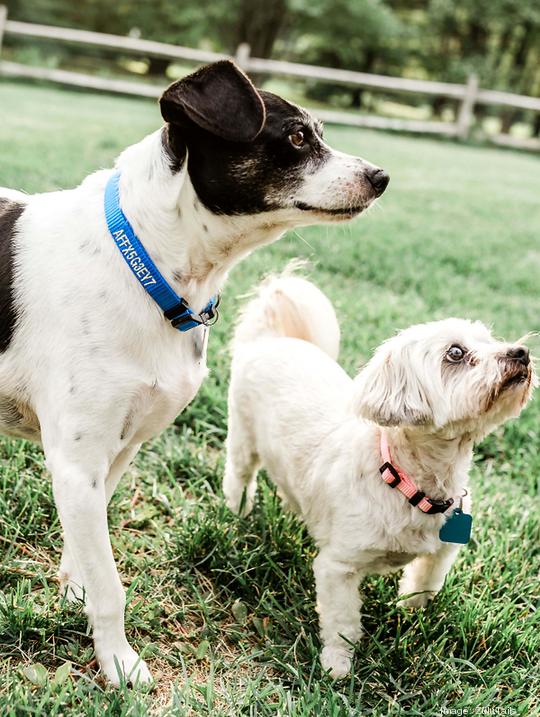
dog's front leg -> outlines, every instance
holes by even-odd
[[[86,611],[92,627],[97,658],[104,673],[111,682],[118,685],[122,674],[133,683],[142,683],[150,681],[151,677],[146,665],[128,643],[124,631],[124,618],[125,596],[116,568],[109,538],[106,512],[107,504],[105,481],[108,474],[108,469],[103,459],[99,460],[90,452],[84,455],[88,460],[76,460],[57,448],[47,453],[47,463],[53,479],[53,492],[69,551],[80,573],[87,597]]]
[[[314,561],[314,568],[317,596],[317,609],[319,616],[321,640],[323,647],[321,654],[321,663],[324,670],[329,671],[332,678],[343,678],[349,671],[351,666],[353,646],[362,634],[360,610],[361,602],[358,588],[361,575],[358,570],[351,565],[334,559],[328,550],[323,548]]]
[[[59,573],[60,593],[70,602],[83,602],[87,598],[85,591],[80,569],[75,560],[74,551],[70,549],[66,535],[64,535],[64,546],[60,563]],[[105,481],[106,501],[109,502],[120,480],[140,448],[140,443],[127,446],[120,452],[111,467]]]
[[[419,556],[406,566],[399,585],[399,596],[411,595],[398,601],[398,605],[412,608],[424,607],[440,590],[461,546],[460,544],[441,542],[439,549],[432,553]],[[472,497],[467,491],[461,502],[461,507],[466,514],[470,514],[472,510]]]
[[[452,543],[441,543],[440,548],[434,553],[419,556],[406,566],[399,585],[399,596],[410,596],[399,600],[398,605],[405,607],[411,607],[415,608],[424,607],[439,591],[443,586],[445,578],[451,567],[457,555],[460,546]]]

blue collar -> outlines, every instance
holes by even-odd
[[[177,294],[164,278],[146,251],[120,207],[119,194],[120,172],[115,172],[108,181],[105,191],[104,203],[105,215],[109,230],[121,255],[138,281],[159,306],[167,319],[171,322],[174,328],[184,332],[201,325],[208,326],[210,321],[218,318],[217,308],[219,301],[219,297],[214,296],[200,314],[193,311],[185,300]]]

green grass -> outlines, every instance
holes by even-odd
[[[59,601],[55,576],[61,548],[61,533],[40,451],[28,443],[0,440],[0,714],[6,717],[25,715],[230,715],[302,717],[309,715],[440,715],[443,709],[506,709],[506,714],[539,715],[540,626],[537,613],[539,454],[540,401],[536,398],[520,419],[495,432],[477,449],[473,475],[476,525],[472,542],[463,550],[441,594],[427,610],[412,614],[396,607],[396,578],[369,578],[363,586],[366,636],[357,649],[353,676],[337,685],[320,673],[312,568],[314,546],[297,520],[282,511],[271,487],[262,481],[256,506],[250,518],[241,521],[228,513],[220,496],[229,358],[225,346],[241,301],[239,297],[267,271],[280,269],[293,255],[311,258],[313,278],[335,302],[343,330],[342,363],[351,374],[383,338],[413,322],[453,315],[480,318],[509,340],[540,328],[540,165],[536,156],[372,132],[327,128],[332,144],[382,165],[392,174],[389,190],[375,210],[349,226],[300,229],[272,247],[260,250],[233,271],[223,296],[222,317],[212,334],[209,356],[211,374],[194,402],[168,431],[145,446],[114,497],[110,508],[111,539],[128,594],[127,632],[149,662],[158,683],[151,693],[114,690],[94,680],[92,647],[82,611]],[[158,109],[151,103],[5,83],[0,85],[0,183],[32,192],[71,186],[93,169],[109,165],[119,151],[159,125]],[[22,670],[42,662],[51,679],[35,687]],[[72,664],[72,677],[52,683],[53,672],[68,659]]]

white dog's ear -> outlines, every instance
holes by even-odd
[[[193,124],[223,139],[233,142],[248,142],[254,140],[264,126],[265,118],[265,108],[262,98],[246,75],[233,63],[233,62],[225,60],[204,67],[169,86],[160,99],[160,107],[163,118],[168,122],[181,125]]]
[[[353,393],[353,410],[358,416],[372,421],[382,426],[419,425],[430,424],[433,420],[433,413],[425,388],[418,379],[417,373],[405,347],[398,349],[383,344],[355,379]]]

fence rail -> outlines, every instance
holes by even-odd
[[[478,88],[477,78],[472,74],[466,84],[460,84],[395,77],[252,57],[248,45],[241,44],[233,58],[247,72],[311,79],[387,92],[419,94],[449,98],[460,102],[455,122],[445,122],[398,119],[362,114],[358,112],[343,112],[328,110],[317,110],[317,115],[327,122],[392,130],[438,134],[464,139],[470,135],[475,119],[475,106],[480,105],[493,105],[540,112],[540,98]],[[196,63],[205,63],[227,58],[224,54],[159,42],[80,30],[7,20],[7,12],[5,6],[0,6],[0,54],[4,35],[51,40],[90,47],[97,47],[130,54]],[[128,80],[111,79],[63,70],[38,67],[2,60],[0,55],[0,75],[36,79],[89,89],[153,98],[158,98],[162,88],[151,84]],[[502,145],[540,150],[540,140],[532,138],[517,138],[506,134],[488,138]]]

